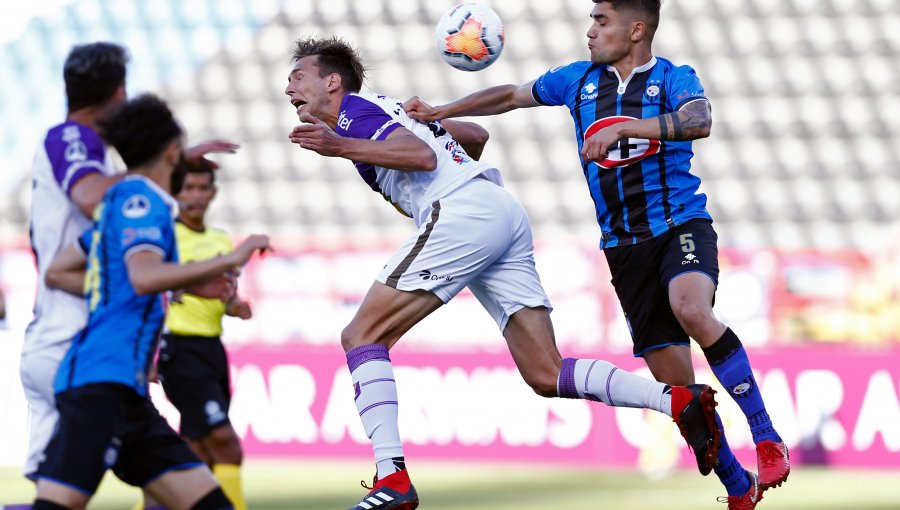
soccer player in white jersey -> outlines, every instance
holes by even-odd
[[[388,350],[414,325],[468,286],[499,326],[521,375],[537,394],[546,397],[581,398],[616,406],[650,408],[672,416],[694,449],[699,450],[698,466],[705,475],[712,469],[719,433],[714,421],[714,391],[707,386],[672,387],[625,372],[605,361],[562,357],[556,348],[550,316],[551,307],[536,272],[530,223],[522,206],[503,188],[499,169],[471,158],[440,123],[423,124],[408,118],[398,101],[388,97],[359,92],[366,72],[354,49],[338,38],[308,38],[297,41],[286,90],[302,122],[289,135],[290,140],[304,149],[353,161],[364,182],[416,222],[419,231],[404,243],[379,274],[341,338],[354,384],[356,405],[374,450],[377,470],[373,488],[352,510],[415,509],[419,499],[406,470],[398,426],[397,393]]]
[[[21,377],[30,412],[29,439],[24,474],[32,479],[58,419],[54,398],[53,382],[60,362],[68,349],[72,337],[85,326],[88,314],[84,299],[46,286],[44,277],[52,260],[90,226],[92,213],[108,188],[120,180],[107,147],[97,132],[98,120],[118,107],[126,98],[125,86],[128,55],[125,47],[107,42],[97,42],[73,47],[63,65],[68,105],[66,121],[49,130],[34,159],[30,235],[38,271],[38,286],[33,319],[26,330],[20,366]],[[233,152],[236,146],[222,141],[212,141],[187,149],[186,158],[193,164],[216,166],[203,155],[212,152]]]

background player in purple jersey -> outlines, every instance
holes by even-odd
[[[540,396],[589,399],[613,406],[650,408],[674,417],[690,444],[698,451],[698,468],[708,474],[716,454],[718,429],[715,424],[713,391],[705,385],[671,387],[621,370],[606,361],[562,357],[556,348],[550,314],[550,305],[536,272],[530,223],[520,204],[504,189],[498,169],[470,157],[439,122],[424,124],[411,119],[403,112],[400,102],[385,96],[359,92],[366,72],[355,51],[339,38],[299,39],[285,90],[302,121],[288,136],[293,143],[328,157],[341,157],[353,161],[363,181],[417,223],[418,231],[394,254],[369,290],[341,338],[354,384],[356,405],[374,449],[377,473],[373,488],[353,510],[417,508],[419,499],[407,473],[398,427],[397,392],[388,350],[412,327],[467,286],[497,322],[522,377]]]
[[[538,105],[567,105],[573,117],[584,174],[593,198],[602,232],[601,244],[635,344],[634,355],[642,356],[656,379],[671,384],[691,384],[694,380],[688,337],[698,341],[714,373],[746,415],[757,447],[759,477],[740,466],[723,437],[715,471],[727,489],[729,509],[754,509],[764,490],[782,484],[790,472],[787,449],[771,423],[744,348],[735,333],[716,318],[712,310],[718,278],[716,235],[705,207],[706,196],[698,192],[699,179],[690,173],[691,140],[709,136],[711,125],[711,107],[693,70],[653,55],[651,45],[659,20],[660,0],[595,0],[587,35],[590,60],[557,67],[525,85],[507,85],[488,88],[445,105],[432,107],[415,97],[403,104],[410,117],[424,121],[469,115],[491,115]]]
[[[38,269],[38,286],[33,319],[26,331],[20,366],[21,379],[29,405],[30,419],[28,453],[24,469],[25,476],[32,478],[55,426],[58,414],[54,403],[53,378],[74,334],[83,327],[87,319],[87,308],[83,299],[46,286],[45,278],[50,262],[83,231],[90,226],[92,213],[108,188],[120,180],[106,144],[98,133],[98,121],[120,106],[126,99],[126,68],[129,55],[124,47],[107,41],[73,46],[65,61],[63,71],[68,107],[65,122],[49,129],[34,159],[30,235]],[[203,157],[210,152],[234,152],[236,145],[219,139],[188,148],[184,153],[189,163],[215,169],[217,165]]]

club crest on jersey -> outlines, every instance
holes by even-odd
[[[661,145],[658,140],[635,138],[623,138],[614,145],[609,147],[606,159],[596,164],[604,168],[616,168],[631,165],[647,157],[659,153]],[[611,125],[637,119],[627,116],[609,116],[594,122],[586,129],[584,137],[585,141],[600,130]]]
[[[130,197],[125,201],[122,207],[122,214],[127,218],[134,219],[146,216],[150,211],[151,207],[150,200],[146,196],[138,194]]]
[[[660,86],[660,82],[653,81],[655,82],[648,82],[644,94],[646,101],[651,102],[655,102],[659,100],[661,90]]]

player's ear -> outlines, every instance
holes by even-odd
[[[647,29],[646,24],[642,21],[636,21],[632,23],[630,38],[632,42],[638,42],[644,38],[647,33]]]
[[[336,73],[330,73],[327,85],[327,90],[330,92],[340,89],[342,86],[342,79],[340,74]]]

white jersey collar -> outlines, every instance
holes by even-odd
[[[651,59],[646,63],[633,69],[627,78],[623,81],[617,69],[611,65],[607,65],[607,70],[615,74],[619,82],[619,86],[617,88],[617,92],[619,95],[624,94],[631,79],[637,74],[649,70],[657,63],[657,58],[651,55]]]

